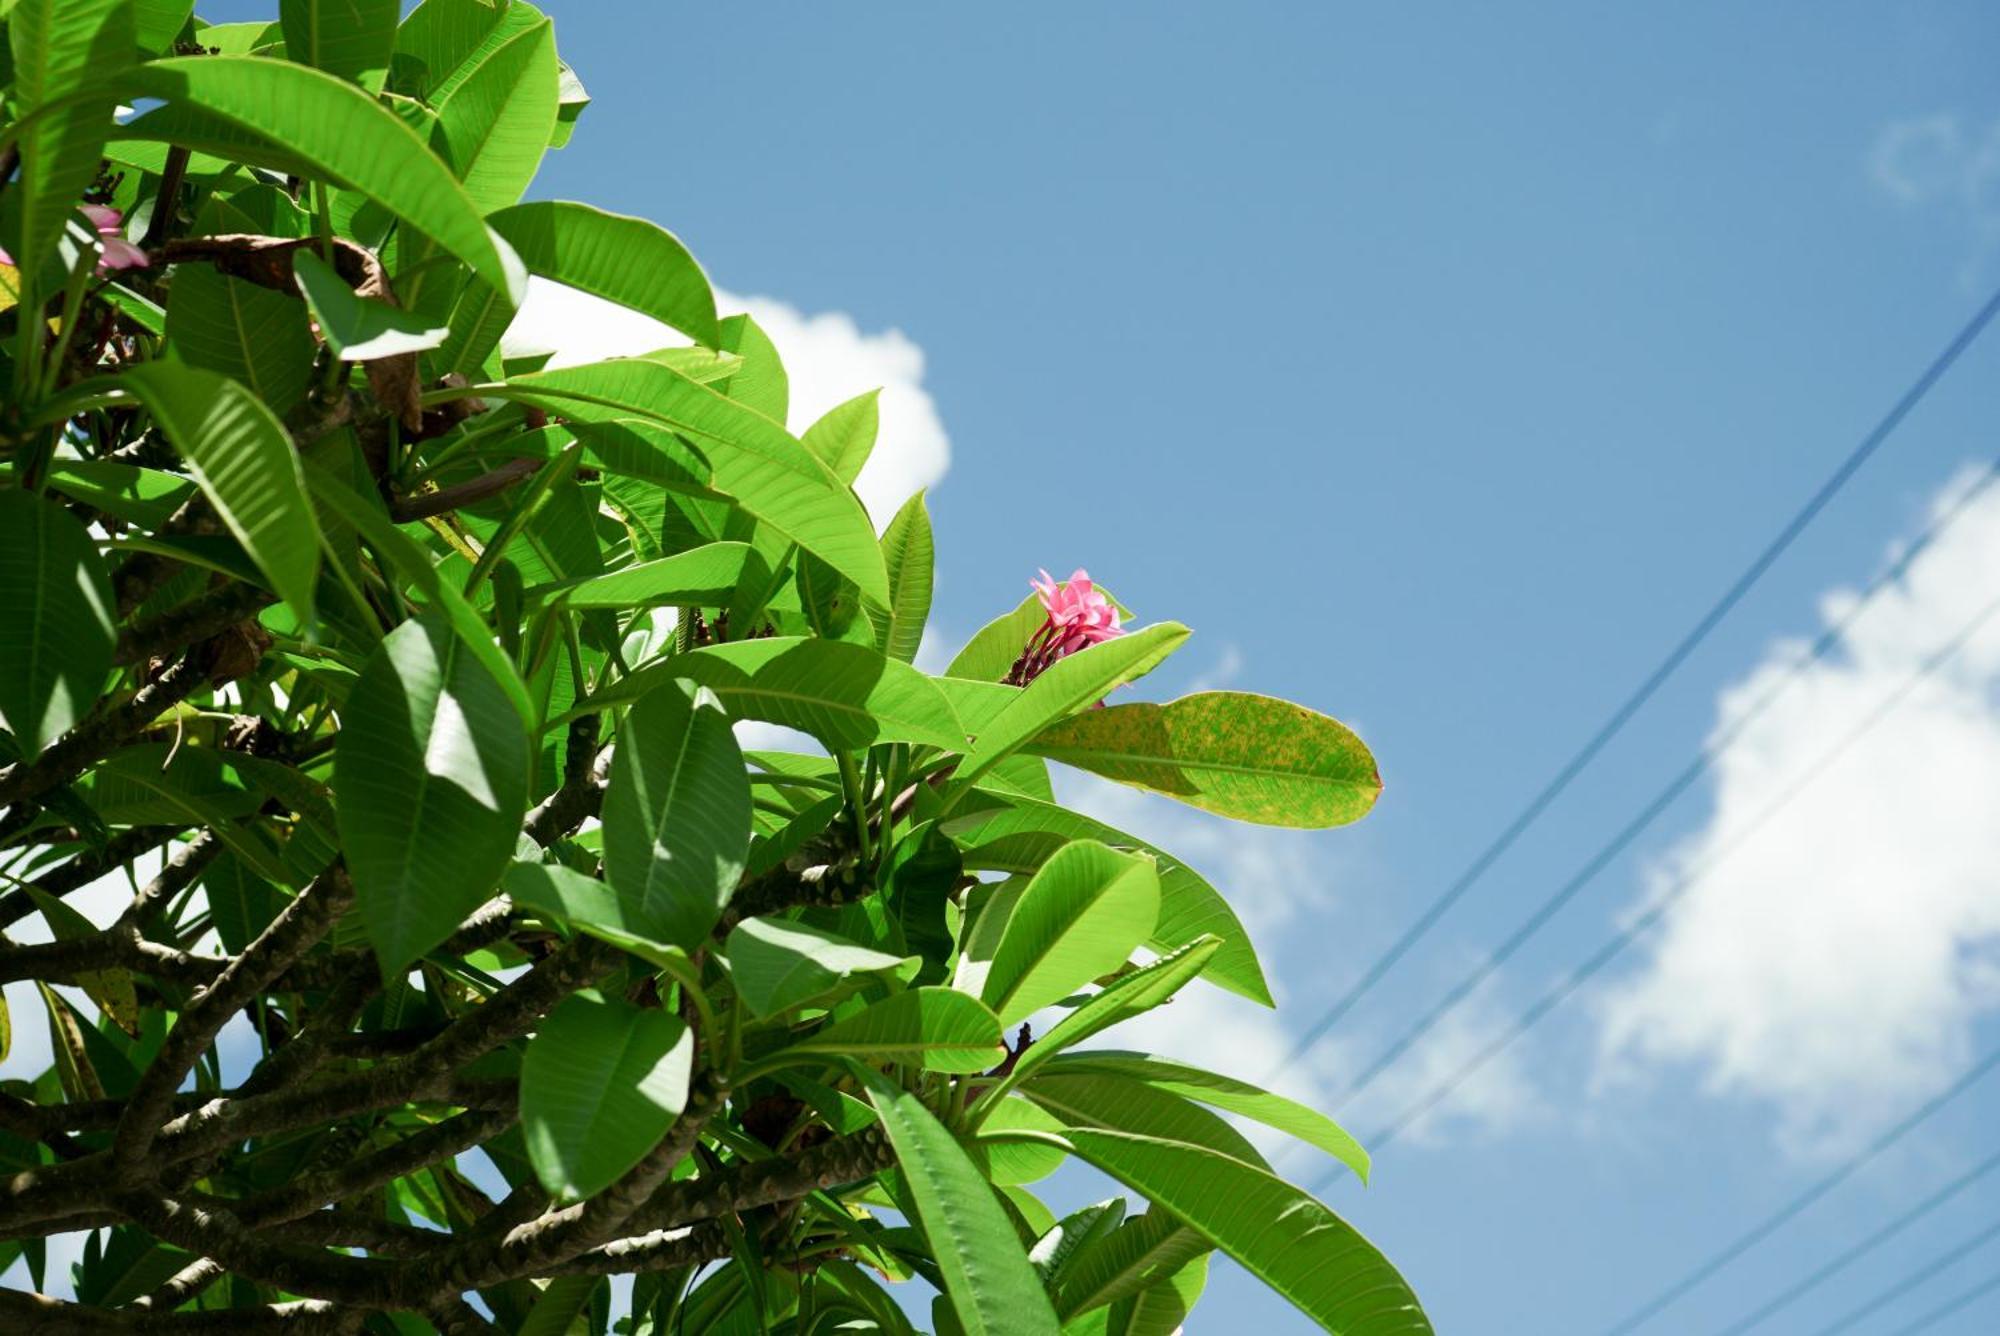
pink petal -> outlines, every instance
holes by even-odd
[[[117,231],[122,223],[122,216],[118,210],[106,206],[93,204],[83,204],[79,208],[101,235]]]
[[[103,239],[102,252],[98,267],[100,272],[148,267],[150,261],[145,252],[138,247],[120,237],[110,236]]]

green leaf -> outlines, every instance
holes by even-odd
[[[571,608],[603,608],[628,609],[666,605],[701,607],[723,606],[740,582],[769,578],[761,558],[750,545],[733,542],[717,542],[648,562],[642,562],[548,592]]]
[[[968,867],[1030,874],[1067,842],[1083,837],[1152,854],[1157,861],[1161,887],[1161,912],[1148,944],[1166,952],[1208,933],[1223,939],[1204,974],[1209,981],[1268,1007],[1274,1005],[1249,936],[1227,901],[1207,880],[1168,853],[1091,818],[1044,801],[1009,796],[1010,805],[957,816],[945,823],[963,849]]]
[[[449,333],[449,325],[435,325],[418,313],[399,309],[382,301],[361,297],[332,267],[302,248],[293,257],[295,280],[329,348],[343,361],[362,362],[422,351],[440,345]]]
[[[879,390],[871,390],[834,407],[809,427],[801,438],[802,444],[824,462],[845,485],[853,486],[873,448],[879,431]]]
[[[730,932],[725,950],[738,993],[758,1018],[771,1017],[807,1002],[827,998],[855,976],[895,971],[906,965],[905,958],[877,951],[799,921],[752,916],[743,920]]]
[[[165,333],[175,353],[187,364],[224,375],[242,385],[281,418],[303,401],[309,385],[316,351],[304,306],[286,294],[223,273],[207,265],[190,263],[176,268],[167,307]]]
[[[134,11],[137,43],[141,51],[151,55],[163,53],[186,26],[194,8],[193,0],[135,0]]]
[[[398,23],[401,0],[280,0],[280,23],[288,59],[358,82],[372,92],[379,92],[386,78]]]
[[[1140,703],[1117,705],[1065,719],[1042,731],[1028,746],[1037,754],[1231,818],[1273,826],[1324,828],[1353,822],[1372,808],[1382,784],[1372,755],[1357,736],[1334,719],[1279,699],[1246,693],[1216,691],[1196,694],[1166,704]]]
[[[497,0],[425,0],[414,9],[398,30],[392,67],[392,88],[400,92],[437,101],[444,96],[473,56],[541,17],[531,6],[507,4]],[[516,8],[526,11],[503,31],[502,24]]]
[[[25,120],[37,108],[96,85],[132,65],[137,47],[130,0],[19,0],[6,19],[13,66],[12,100],[24,123],[16,143],[20,156],[19,188],[25,197],[20,207],[18,240],[10,238],[6,245],[24,276],[32,276],[54,247],[81,195],[97,174],[117,98],[108,87],[102,101],[75,105]]]
[[[647,693],[629,709],[620,731],[603,810],[604,862],[607,882],[636,906],[639,920],[656,939],[693,951],[703,943],[733,893],[744,868],[750,835],[752,799],[741,753],[722,706],[706,691],[691,695],[679,682],[668,682]]]
[[[1022,1082],[1063,1050],[1166,1001],[1197,975],[1221,943],[1212,936],[1203,936],[1122,977],[1092,995],[1022,1054],[1012,1073],[1015,1083]]]
[[[1030,593],[1013,609],[983,626],[950,662],[945,671],[946,677],[990,684],[1001,683],[1047,615],[1036,594]]]
[[[960,1325],[969,1336],[1056,1336],[1060,1325],[1001,1205],[962,1148],[916,1096],[870,1068],[857,1068],[857,1074],[881,1118]]]
[[[639,916],[636,905],[603,882],[564,866],[522,861],[510,865],[500,885],[516,904],[567,922],[576,929],[664,967],[678,967],[688,962],[687,952],[654,938]]]
[[[533,179],[556,124],[559,93],[559,67],[552,23],[546,19],[508,37],[480,60],[475,69],[436,104],[437,124],[433,142],[441,147],[475,205],[486,213],[515,203]]]
[[[965,788],[984,771],[1027,742],[1049,724],[1101,699],[1110,691],[1147,673],[1183,644],[1191,632],[1180,623],[1164,622],[1099,644],[1056,661],[1006,703],[977,735],[958,772],[958,783]]]
[[[999,1020],[978,1000],[945,987],[923,987],[897,993],[790,1046],[781,1057],[800,1058],[815,1055],[836,1055],[867,1060],[917,1063],[932,1071],[975,1074],[996,1065],[1004,1055]]]
[[[738,358],[736,371],[729,379],[726,391],[730,398],[781,424],[788,422],[789,404],[789,378],[775,344],[764,330],[748,314],[734,314],[719,321],[719,347]]]
[[[1108,1336],[1176,1336],[1206,1286],[1208,1258],[1202,1255],[1132,1297],[1122,1300],[1112,1308],[1106,1330]]]
[[[981,999],[998,1014],[1003,1026],[1012,1025],[1064,998],[1093,979],[1120,968],[1152,930],[1159,909],[1159,885],[1154,865],[1148,857],[1118,853],[1095,841],[1077,841],[1044,862],[1014,906],[984,982]]]
[[[302,65],[247,56],[195,56],[156,60],[139,67],[114,86],[127,101],[155,97],[169,104],[139,116],[119,129],[120,137],[164,140],[287,171],[303,164],[335,184],[359,192],[472,267],[480,277],[518,305],[526,279],[518,261],[487,227],[477,208],[448,169],[404,122],[354,85]]]
[[[449,620],[462,641],[501,686],[525,728],[538,728],[537,710],[512,663],[495,644],[485,622],[453,585],[443,580],[425,551],[386,518],[378,498],[362,496],[328,469],[315,467],[307,475],[314,500],[328,507],[340,520],[356,529],[395,574],[420,591],[432,606]]]
[[[1121,1076],[1092,1074],[1058,1075],[1046,1066],[1018,1092],[1071,1128],[1106,1128],[1202,1146],[1259,1167],[1269,1167],[1263,1157],[1241,1132],[1216,1114],[1180,1096]],[[983,1121],[981,1131],[997,1134],[1003,1129],[990,1118]]]
[[[559,1198],[584,1199],[605,1189],[635,1165],[668,1133],[686,1103],[695,1045],[689,1029],[669,1011],[646,1009],[586,989],[563,1001],[548,1015],[527,1047],[521,1065],[520,1098],[522,1126],[531,1162],[542,1185]]]
[[[721,345],[716,325],[716,298],[701,267],[673,233],[656,224],[564,200],[537,200],[502,210],[490,218],[495,231],[510,242],[530,272],[619,304],[676,329],[707,349]]]
[[[913,742],[957,751],[964,743],[955,715],[933,683],[916,669],[862,646],[800,637],[772,637],[713,645],[672,657],[636,672],[596,700],[625,698],[651,689],[663,679],[683,678],[710,688],[734,719],[761,719],[807,732],[834,750],[853,750],[888,741]]]
[[[334,788],[341,836],[361,915],[387,978],[447,937],[464,917],[486,899],[514,852],[526,804],[529,752],[526,733],[504,690],[442,617],[429,615],[397,627],[377,648],[349,695],[335,756]]]
[[[1065,1216],[1042,1234],[1028,1255],[1047,1289],[1053,1291],[1059,1286],[1075,1258],[1098,1240],[1116,1232],[1127,1211],[1127,1200],[1120,1195],[1081,1208]]]
[[[1271,1173],[1208,1148],[1118,1131],[1076,1128],[1059,1139],[1077,1155],[1174,1214],[1335,1336],[1425,1336],[1433,1330],[1413,1292],[1392,1265],[1360,1234],[1326,1206]]]
[[[597,1288],[607,1282],[603,1276],[578,1275],[555,1277],[549,1281],[540,1292],[526,1318],[516,1330],[516,1336],[569,1336],[573,1324],[583,1312]]]
[[[1081,1313],[1141,1292],[1212,1248],[1207,1239],[1172,1216],[1170,1212],[1156,1208],[1128,1221],[1112,1232],[1089,1240],[1074,1256],[1061,1277],[1056,1296],[1056,1309],[1065,1322]]]
[[[494,392],[589,422],[645,417],[689,436],[711,463],[714,489],[734,499],[744,511],[816,555],[857,584],[864,597],[886,605],[889,597],[886,573],[875,532],[857,498],[821,462],[773,420],[734,401],[675,368],[651,359],[627,358],[515,377]]]
[[[289,435],[271,410],[240,384],[213,372],[166,362],[144,362],[126,369],[114,383],[138,396],[170,442],[179,450],[218,515],[299,619],[310,626],[314,619],[314,588],[320,554],[318,528]]]
[[[551,136],[549,147],[558,150],[568,144],[576,123],[591,100],[586,88],[570,66],[565,61],[560,68],[559,97],[557,124]]]
[[[887,654],[905,662],[914,662],[921,644],[932,601],[934,553],[933,535],[922,492],[916,493],[898,511],[883,534],[882,546],[889,579],[890,596],[885,627],[878,631],[877,640]]]
[[[112,595],[102,561],[86,527],[61,506],[24,490],[0,491],[0,625],[7,627],[8,648],[0,657],[0,716],[23,756],[35,756],[82,718],[97,702],[111,668],[116,635]]]
[[[1337,1124],[1318,1111],[1248,1083],[1164,1058],[1138,1053],[1096,1050],[1064,1054],[1045,1064],[1047,1075],[1074,1074],[1118,1076],[1238,1114],[1296,1137],[1332,1155],[1367,1183],[1371,1163],[1365,1150]]]

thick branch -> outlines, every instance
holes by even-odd
[[[393,498],[389,504],[390,517],[398,523],[410,522],[444,514],[491,498],[533,476],[547,461],[531,457],[512,460],[476,477],[432,492]]]
[[[130,1181],[138,1179],[177,1088],[229,1019],[322,938],[353,898],[353,888],[344,870],[336,865],[292,901],[257,939],[184,1012],[134,1089],[114,1136],[112,1158],[118,1177]]]
[[[10,804],[35,798],[71,780],[207,683],[207,674],[191,655],[178,661],[122,703],[84,721],[32,760],[22,760],[0,770],[0,803]]]

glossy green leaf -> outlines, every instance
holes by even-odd
[[[718,347],[736,358],[736,367],[724,391],[733,400],[755,410],[775,422],[783,424],[789,421],[790,387],[789,378],[776,345],[751,316],[740,313],[721,318],[718,325]]]
[[[1425,1336],[1433,1330],[1416,1297],[1399,1273],[1369,1242],[1329,1208],[1271,1173],[1202,1146],[1102,1129],[1073,1129],[1061,1139],[1074,1153],[1177,1216],[1335,1336]]]
[[[209,370],[238,382],[282,418],[304,399],[312,374],[315,350],[305,307],[295,298],[201,264],[183,264],[176,269],[166,310],[165,333],[177,356],[189,365]]]
[[[13,72],[11,101],[25,119],[18,137],[20,206],[19,236],[4,243],[24,272],[31,275],[50,254],[82,194],[96,176],[117,98],[108,87],[103,101],[74,104],[25,120],[34,109],[106,82],[134,63],[136,39],[130,0],[18,0],[6,17]]]
[[[761,719],[810,733],[830,748],[852,750],[887,741],[913,742],[954,750],[963,745],[955,714],[931,681],[916,669],[861,646],[808,638],[774,637],[703,647],[640,670],[607,693],[616,699],[650,690],[660,680],[682,677],[713,690],[733,719]]]
[[[545,19],[507,37],[441,100],[435,102],[437,118],[434,140],[461,180],[467,195],[483,213],[513,205],[533,180],[556,123],[559,92],[559,69],[552,23]]]
[[[488,898],[515,849],[526,805],[529,755],[526,733],[505,691],[443,618],[431,615],[404,624],[382,640],[349,695],[335,761],[334,783],[341,838],[361,915],[387,978],[447,937],[464,917]]]
[[[303,163],[336,184],[357,191],[473,267],[479,276],[518,305],[526,279],[518,261],[487,227],[475,205],[450,172],[405,123],[358,88],[334,76],[289,62],[242,56],[199,56],[162,59],[140,66],[115,86],[127,99],[158,98],[168,105],[146,112],[119,129],[123,138],[162,139],[289,171]]]
[[[803,922],[777,918],[753,917],[742,920],[729,934],[725,950],[737,992],[757,1017],[771,1017],[807,1002],[828,997],[856,976],[896,971],[906,965],[906,958],[871,949]]]
[[[1268,1168],[1266,1161],[1245,1136],[1222,1117],[1181,1096],[1120,1076],[1105,1074],[1059,1074],[1046,1066],[1018,1092],[1070,1128],[1106,1128],[1203,1146],[1244,1162]],[[1001,1129],[989,1115],[982,1123],[981,1131],[999,1135]]]
[[[1136,703],[1117,705],[1065,719],[1043,730],[1028,746],[1038,754],[1232,818],[1272,826],[1321,828],[1346,824],[1366,814],[1381,791],[1381,780],[1370,751],[1353,732],[1331,718],[1279,699],[1246,693],[1217,691],[1196,694],[1166,704]]]
[[[1142,1292],[1212,1248],[1208,1240],[1163,1209],[1155,1208],[1122,1224],[1115,1231],[1093,1238],[1077,1251],[1065,1268],[1055,1296],[1056,1309],[1065,1322],[1082,1313]]]
[[[390,86],[399,92],[436,101],[448,94],[454,82],[468,73],[474,57],[542,16],[531,7],[494,0],[426,0],[415,7],[397,31]],[[503,28],[503,23],[514,9],[526,10]]]
[[[526,729],[539,726],[537,711],[510,659],[499,650],[479,613],[469,605],[456,587],[442,579],[426,552],[386,518],[378,498],[364,497],[328,470],[316,467],[307,474],[313,498],[359,532],[397,578],[419,590],[430,605],[450,622],[465,645],[501,687]]]
[[[1119,1301],[1111,1310],[1106,1328],[1106,1336],[1173,1336],[1180,1331],[1205,1287],[1209,1259],[1204,1255],[1194,1259],[1130,1298]]]
[[[858,586],[864,597],[886,605],[889,596],[886,573],[875,532],[858,500],[826,467],[773,420],[734,401],[672,366],[648,358],[627,358],[516,377],[495,392],[586,421],[609,421],[635,417],[649,419],[689,436],[711,463],[714,489],[734,499],[744,511],[821,558]]]
[[[876,642],[893,658],[913,663],[921,645],[932,602],[934,556],[934,539],[922,492],[918,492],[901,507],[883,534],[882,548],[889,579],[890,598],[885,623],[879,630]]]
[[[1073,1260],[1097,1241],[1117,1231],[1127,1212],[1128,1204],[1124,1197],[1116,1196],[1075,1210],[1053,1224],[1030,1249],[1029,1258],[1047,1289],[1053,1293],[1066,1275]]]
[[[356,82],[373,92],[380,90],[387,75],[400,12],[400,0],[281,0],[279,11],[287,58]]]
[[[281,422],[264,403],[238,383],[212,372],[165,362],[144,362],[126,369],[115,383],[133,393],[145,406],[170,442],[179,450],[216,512],[270,582],[271,587],[309,625],[314,617],[314,590],[320,555],[318,529],[295,450]]]
[[[22,753],[32,757],[79,721],[96,704],[111,668],[116,634],[113,599],[103,562],[87,529],[61,505],[17,488],[0,492],[0,625],[6,626],[10,644],[0,656],[0,718]]]
[[[1042,1070],[1051,1077],[1061,1074],[1114,1076],[1137,1082],[1246,1117],[1296,1137],[1335,1157],[1366,1183],[1371,1165],[1366,1151],[1333,1120],[1314,1109],[1247,1083],[1165,1058],[1138,1053],[1094,1050],[1066,1053],[1048,1062]]]
[[[808,428],[801,438],[802,444],[823,461],[842,482],[851,487],[855,483],[875,444],[879,428],[879,390],[871,390],[834,407]]]
[[[1205,979],[1268,1007],[1274,1004],[1247,932],[1225,898],[1209,882],[1170,854],[1085,815],[1041,800],[1010,796],[1009,804],[957,815],[945,824],[964,849],[967,867],[1029,874],[1069,841],[1085,838],[1153,854],[1158,867],[1161,891],[1160,916],[1147,943],[1164,953],[1208,933],[1222,941],[1204,973]]]
[[[640,1008],[586,989],[565,1000],[545,1018],[522,1058],[520,1098],[522,1127],[530,1159],[544,1188],[560,1198],[586,1198],[605,1189],[630,1169],[668,1133],[686,1103],[695,1045],[693,1036],[679,1018],[664,1010]]]
[[[1011,1025],[1066,997],[1095,978],[1120,968],[1152,930],[1159,908],[1159,882],[1151,858],[1117,852],[1093,841],[1076,841],[1044,862],[1014,905],[980,994],[1005,1025]]]
[[[639,921],[659,940],[693,951],[704,942],[736,887],[745,865],[751,826],[751,795],[740,750],[722,705],[706,690],[691,696],[679,682],[667,682],[644,695],[628,711],[621,727],[603,808],[604,861],[607,881],[638,910]]]
[[[785,1054],[801,1058],[818,1055],[835,1055],[873,1061],[917,1063],[933,1071],[960,1073],[982,1072],[998,1063],[1004,1054],[999,1021],[979,1000],[945,987],[924,987],[897,993],[817,1032],[787,1049]]]
[[[954,657],[945,670],[946,677],[990,684],[1001,683],[1047,615],[1037,596],[1031,593],[1011,610],[983,626]]]
[[[150,54],[163,54],[186,26],[194,8],[193,0],[134,0],[133,8],[137,42],[141,51]]]
[[[1130,682],[1150,671],[1183,644],[1191,632],[1179,623],[1165,622],[1104,642],[1056,661],[1005,704],[976,736],[958,773],[958,783],[967,786],[993,764],[1021,747],[1048,725],[1096,702],[1117,687]]]
[[[1120,978],[1098,991],[1040,1038],[1015,1064],[1013,1077],[1016,1082],[1024,1081],[1045,1063],[1068,1048],[1166,1001],[1199,974],[1220,944],[1216,938],[1205,935]]]
[[[516,905],[566,922],[576,929],[664,967],[679,967],[689,960],[686,952],[652,936],[631,899],[618,894],[608,884],[563,865],[520,861],[509,866],[500,885]]]
[[[648,562],[641,562],[548,592],[569,607],[627,609],[666,605],[701,607],[723,606],[738,585],[747,579],[761,580],[768,577],[761,558],[750,545],[733,542],[717,542]]]
[[[968,1336],[1056,1336],[1060,1325],[1002,1207],[961,1147],[916,1096],[870,1068],[856,1071],[881,1118],[959,1323]]]
[[[490,217],[493,227],[513,246],[529,272],[603,298],[654,318],[709,347],[717,346],[719,338],[714,299],[708,279],[684,245],[670,233],[645,219],[615,214],[569,201],[532,201],[504,209]]]
[[[299,250],[293,258],[295,280],[329,348],[343,361],[362,362],[417,352],[438,346],[449,335],[449,326],[433,324],[418,312],[401,310],[381,300],[359,296],[333,268],[308,251]]]

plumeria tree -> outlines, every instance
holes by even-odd
[[[1041,579],[933,674],[913,667],[932,597],[933,532],[920,494],[878,529],[851,488],[876,438],[872,395],[789,433],[786,368],[753,320],[719,312],[703,271],[669,231],[581,203],[520,199],[587,103],[544,15],[520,0],[284,0],[274,22],[208,25],[177,0],[4,0],[0,72],[0,726],[0,1048],[46,1026],[49,1069],[0,1090],[0,1262],[33,1287],[0,1290],[0,1330],[49,1331],[911,1332],[914,1312],[945,1333],[1170,1332],[1222,1251],[1332,1332],[1374,1336],[1430,1330],[1398,1272],[1338,1215],[1274,1173],[1241,1124],[1263,1123],[1365,1176],[1365,1153],[1325,1115],[1239,1079],[1114,1046],[1118,1024],[1200,987],[1271,1003],[1252,945],[1224,896],[1190,865],[1055,799],[1051,760],[1247,822],[1326,828],[1364,815],[1380,786],[1367,748],[1333,718],[1262,696],[1212,691],[1157,705],[1130,688],[1188,638],[1176,621],[1138,623],[1085,574]],[[686,341],[642,356],[557,369],[499,352],[532,274],[657,318]],[[1059,1215],[1031,1187],[1074,1161],[1124,1190]],[[735,725],[752,719],[797,731],[800,751],[745,750]],[[88,1234],[68,1281],[47,1275],[48,1238]]]

